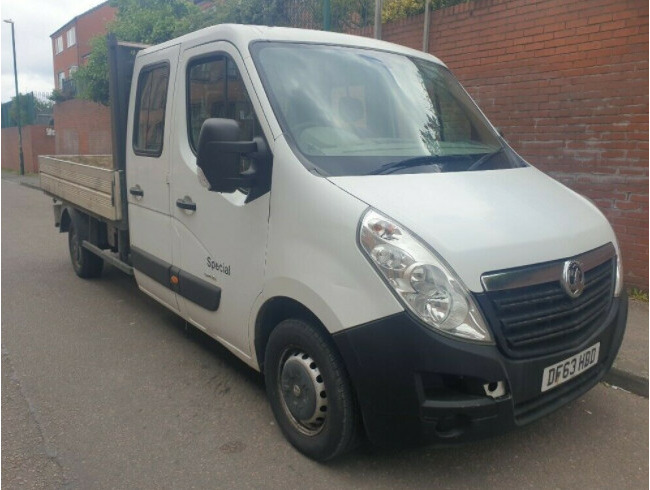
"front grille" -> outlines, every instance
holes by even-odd
[[[578,298],[570,298],[563,288],[559,280],[509,289],[486,292],[494,312],[492,321],[498,323],[494,326],[498,331],[496,336],[504,352],[511,357],[519,358],[540,356],[555,353],[577,346],[596,330],[608,312],[613,295],[613,286],[615,266],[615,258],[613,257],[585,272],[585,287],[583,292]]]

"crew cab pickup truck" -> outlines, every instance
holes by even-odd
[[[252,368],[263,372],[271,407],[283,434],[300,451],[317,460],[331,459],[351,448],[363,433],[374,444],[463,442],[499,433],[538,419],[586,392],[602,379],[619,350],[627,315],[620,251],[612,227],[592,203],[525,162],[500,135],[441,61],[428,54],[377,40],[325,32],[221,24],[149,48],[111,43],[111,94],[114,128],[112,157],[43,157],[41,161],[42,188],[55,198],[56,225],[69,236],[69,251],[75,272],[84,279],[100,275],[105,261],[134,276],[141,290],[223,344]]]

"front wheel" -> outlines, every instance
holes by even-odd
[[[72,265],[76,275],[82,278],[94,278],[100,276],[103,268],[103,260],[82,246],[83,241],[87,235],[87,228],[83,225],[82,220],[75,216],[70,221],[68,233],[68,239],[69,251]]]
[[[282,431],[291,444],[310,458],[321,461],[329,460],[351,449],[357,441],[359,429],[359,416],[352,389],[341,359],[331,339],[320,330],[301,320],[292,319],[281,322],[272,332],[265,353],[265,377],[267,393],[276,419]]]

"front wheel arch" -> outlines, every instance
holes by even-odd
[[[328,335],[330,335],[325,326],[311,310],[300,302],[288,297],[274,297],[267,300],[258,311],[255,327],[255,336],[254,341],[256,358],[260,371],[264,373],[264,364],[266,348],[271,333],[276,326],[283,321],[289,319],[300,319],[308,322]]]

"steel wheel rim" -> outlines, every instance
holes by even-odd
[[[314,436],[320,433],[326,425],[328,405],[327,393],[322,375],[313,358],[303,351],[297,348],[291,348],[284,351],[278,367],[277,388],[284,413],[294,428],[304,435]]]

